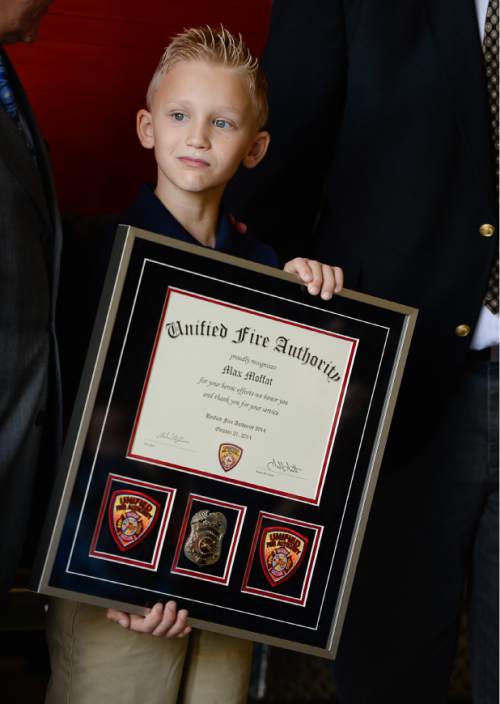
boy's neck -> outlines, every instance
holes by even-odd
[[[223,189],[215,191],[200,193],[195,193],[165,188],[156,185],[155,194],[163,204],[188,233],[202,245],[211,247],[215,247],[217,223],[218,222]]]

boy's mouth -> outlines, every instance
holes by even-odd
[[[193,157],[185,156],[181,156],[177,159],[186,166],[190,166],[196,168],[201,168],[208,167],[209,163],[205,160]]]

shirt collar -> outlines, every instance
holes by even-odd
[[[183,241],[202,246],[174,217],[155,194],[153,188],[150,184],[143,184],[136,200],[128,214],[127,224],[135,225],[154,232],[179,239]],[[215,233],[215,250],[229,252],[235,251],[237,235],[227,215],[221,207]]]

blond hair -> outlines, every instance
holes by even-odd
[[[209,26],[187,29],[176,35],[165,49],[149,85],[146,96],[147,107],[151,108],[153,96],[159,85],[163,76],[177,64],[182,61],[204,61],[234,69],[238,71],[243,75],[247,82],[251,99],[254,105],[259,129],[265,126],[268,117],[267,86],[266,80],[257,59],[253,57],[240,34],[236,37],[221,25],[216,29]]]

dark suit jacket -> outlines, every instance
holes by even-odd
[[[61,242],[61,231],[46,147],[38,130],[23,90],[13,73],[12,86],[20,108],[28,122],[38,157],[38,168],[20,133],[4,109],[0,106],[0,439],[0,495],[2,499],[2,523],[4,527],[0,544],[0,592],[8,586],[19,560],[22,547],[28,532],[30,540],[36,540],[37,525],[28,528],[36,479],[39,473],[41,481],[34,507],[43,510],[43,489],[47,487],[55,464],[59,441],[60,389],[54,331],[54,316]]]
[[[471,337],[457,337],[455,327],[464,323],[474,329],[499,239],[481,236],[478,229],[484,222],[498,226],[488,101],[481,45],[473,0],[310,0],[274,0],[269,40],[263,63],[269,82],[271,147],[268,155],[254,172],[242,173],[228,195],[228,208],[286,257],[306,252],[345,269],[346,286],[420,308],[419,318],[395,421],[403,453],[410,437],[432,428],[433,418],[458,382],[465,364]]]

